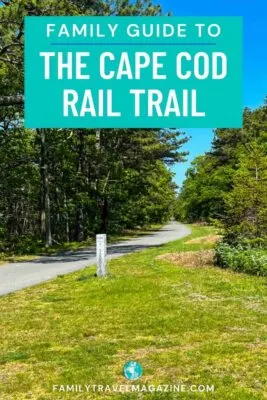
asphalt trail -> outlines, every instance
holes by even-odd
[[[62,275],[79,270],[96,263],[95,254],[95,246],[90,248],[72,252],[66,252],[52,256],[43,256],[37,259],[31,261],[5,264],[0,266],[0,296],[53,279],[59,275]],[[108,245],[107,254],[108,252],[108,259],[118,258],[124,255],[152,247],[160,246],[165,243],[185,237],[191,233],[190,229],[184,225],[176,222],[171,222],[160,230],[144,236],[110,245]]]

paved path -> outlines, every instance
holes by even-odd
[[[54,278],[58,276],[82,269],[87,266],[96,264],[95,255],[95,247],[72,252],[67,252],[53,256],[43,256],[37,259],[31,261],[5,264],[0,266],[0,295],[7,294]],[[159,231],[134,239],[132,239],[108,246],[108,259],[116,258],[132,252],[139,251],[151,247],[159,246],[165,243],[182,238],[190,234],[190,229],[183,225],[175,222],[171,222]]]

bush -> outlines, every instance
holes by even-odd
[[[33,235],[25,236],[27,235],[22,235],[18,236],[14,235],[2,240],[1,239],[0,237],[0,252],[2,252],[11,255],[18,254],[16,255],[29,254],[34,254],[41,250],[41,245],[42,247],[41,241],[36,240],[36,239]]]
[[[255,248],[266,249],[267,247],[267,236],[263,235],[259,237],[257,235],[253,234],[244,233],[240,232],[240,229],[235,227],[236,228],[227,228],[224,232],[224,237],[223,241],[233,247],[236,247],[240,245],[244,248],[248,249]]]
[[[245,272],[252,275],[267,276],[267,253],[260,249],[246,248],[240,245],[234,247],[221,241],[217,246],[215,250],[215,264],[223,268],[230,268],[235,271],[241,272]]]

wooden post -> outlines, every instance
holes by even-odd
[[[96,237],[96,248],[97,268],[97,277],[106,276],[107,272],[107,262],[106,258],[107,252],[107,247],[106,234],[97,234]]]

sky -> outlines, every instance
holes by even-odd
[[[244,28],[243,51],[243,105],[251,108],[255,108],[261,105],[267,92],[267,0],[192,0],[188,1],[170,0],[160,0],[165,12],[171,11],[174,16],[242,16]],[[191,136],[191,140],[184,147],[190,154],[186,163],[176,165],[173,169],[176,175],[175,180],[180,186],[184,178],[186,170],[195,157],[209,150],[213,134],[212,129],[184,129],[180,128]]]

